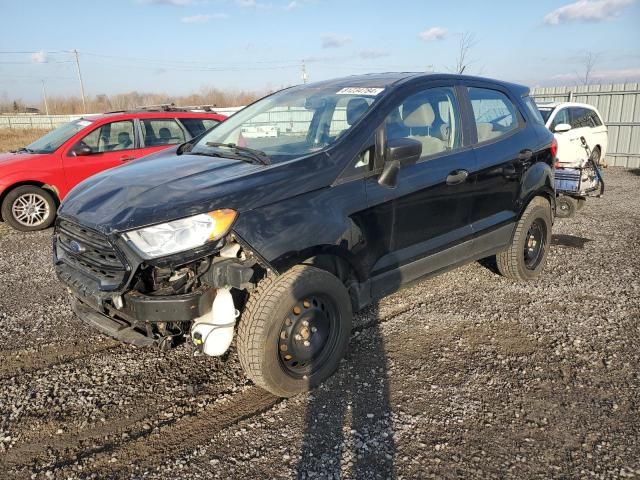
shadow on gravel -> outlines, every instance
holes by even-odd
[[[552,246],[561,247],[574,248],[579,249],[583,249],[586,243],[593,241],[593,240],[587,238],[564,234],[552,234]]]
[[[358,314],[366,318],[366,332],[358,337],[364,327],[356,327],[351,340],[350,351],[337,374],[341,377],[340,381],[329,381],[311,393],[306,409],[305,430],[300,460],[297,470],[297,479],[317,478],[348,478],[369,479],[394,477],[394,458],[395,450],[384,340],[380,331],[378,305],[374,304]]]
[[[629,172],[637,176],[640,176],[640,168],[634,168],[636,169],[632,169],[628,170],[631,171]]]

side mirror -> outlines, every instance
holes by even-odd
[[[422,142],[409,138],[399,138],[388,140],[385,155],[385,162],[390,162],[397,161],[403,164],[408,164],[417,162],[422,154]]]
[[[393,188],[397,185],[398,175],[402,164],[410,164],[418,161],[422,152],[422,143],[416,140],[408,138],[389,139],[385,152],[385,161],[383,169],[377,182],[382,186]]]
[[[563,133],[568,131],[572,129],[571,125],[564,123],[563,123],[556,125],[554,128],[554,132],[557,133]]]
[[[84,144],[79,143],[75,145],[74,145],[70,151],[69,153],[74,156],[85,156],[90,155],[93,153],[92,149],[88,146]]]

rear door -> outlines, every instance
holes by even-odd
[[[509,227],[516,221],[519,209],[517,203],[519,196],[522,176],[533,162],[533,151],[538,141],[534,130],[526,128],[525,118],[518,108],[518,103],[508,90],[495,86],[491,86],[468,84],[466,90],[474,145],[473,149],[479,169],[474,176],[473,205],[471,215],[471,223],[475,237],[493,232],[499,237],[502,232],[510,235]],[[482,241],[478,240],[474,246],[477,252],[484,251]],[[486,248],[493,246],[501,238],[494,238]]]
[[[103,124],[90,132],[63,154],[63,162],[69,189],[73,188],[76,184],[89,177],[104,170],[118,166],[136,158],[138,154],[136,148],[138,144],[138,139],[135,133],[134,120],[123,120]],[[78,144],[88,147],[91,151],[89,155],[75,156],[71,153],[72,148]]]

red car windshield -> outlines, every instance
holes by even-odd
[[[61,145],[78,132],[89,126],[92,122],[91,120],[83,119],[78,119],[61,126],[28,145],[24,150],[25,150],[31,153],[51,153],[58,149]]]

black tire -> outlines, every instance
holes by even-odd
[[[31,185],[16,187],[7,194],[2,203],[1,210],[3,220],[13,228],[20,231],[26,232],[39,230],[47,228],[53,223],[56,213],[56,203],[52,194],[44,189]],[[29,205],[33,205],[33,214],[29,214]],[[22,211],[24,216],[19,216]]]
[[[578,202],[575,198],[565,195],[560,195],[556,201],[556,216],[559,218],[570,218],[574,217],[578,208]]]
[[[548,249],[550,245],[552,223],[550,202],[542,197],[535,197],[529,204],[517,224],[511,244],[508,249],[496,255],[496,261],[499,272],[504,276],[519,281],[529,281],[538,276],[546,264]]]
[[[257,289],[250,295],[239,324],[237,341],[239,358],[245,373],[256,385],[280,397],[289,397],[308,390],[316,386],[334,373],[347,349],[351,330],[352,314],[350,297],[342,282],[332,274],[311,266],[299,265],[278,277],[268,276],[259,283]]]

